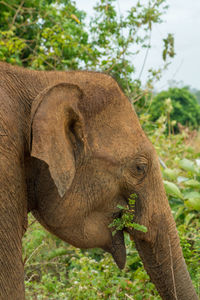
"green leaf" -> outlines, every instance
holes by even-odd
[[[173,169],[167,168],[163,170],[163,174],[164,178],[172,180],[176,180],[178,175],[180,172],[178,169]]]
[[[117,232],[117,230],[113,230],[115,231],[112,231],[112,236],[116,236],[115,235]]]
[[[173,183],[168,181],[164,181],[164,183],[165,189],[167,194],[173,196],[177,198],[183,199],[183,196],[178,187]]]
[[[122,210],[127,210],[127,207],[121,205],[117,205],[117,209],[118,208]]]
[[[114,229],[112,233],[113,237],[115,235],[117,231],[122,230],[126,227],[127,228],[133,228],[136,230],[142,231],[143,232],[147,232],[147,228],[143,225],[138,224],[133,222],[134,214],[134,207],[137,196],[136,194],[131,194],[129,198],[128,197],[129,207],[126,207],[119,205],[116,206],[120,209],[121,209],[122,214],[120,218],[115,218],[108,226],[108,228],[112,228]]]
[[[187,187],[200,189],[200,182],[196,180],[192,179],[191,180],[185,181],[183,184]]]
[[[188,213],[185,218],[185,221],[184,222],[186,226],[188,226],[190,222],[193,218],[195,218],[196,215],[193,213]]]
[[[184,206],[183,205],[179,207],[177,211],[176,211],[174,216],[175,220],[175,221],[180,217],[184,210]]]
[[[193,209],[196,210],[200,211],[200,193],[199,193],[195,191],[193,192],[189,192],[186,194],[185,195],[185,199],[187,199],[187,201],[185,201],[185,202],[188,207]]]
[[[147,230],[146,226],[138,224],[134,222],[133,222],[130,227],[132,227],[136,230],[146,233],[147,231]]]
[[[182,169],[196,174],[197,172],[198,174],[198,169],[195,165],[194,162],[185,158],[184,159],[179,161],[179,165]]]

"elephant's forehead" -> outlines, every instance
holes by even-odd
[[[97,115],[93,124],[90,128],[89,133],[89,142],[93,150],[99,152],[103,154],[107,154],[120,160],[126,157],[132,156],[142,149],[145,151],[146,148],[151,148],[151,144],[144,133],[140,125],[137,117],[134,111],[127,112],[126,110],[108,114],[104,113]]]

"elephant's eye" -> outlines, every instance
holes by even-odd
[[[136,167],[136,168],[139,174],[140,172],[142,174],[143,172],[144,174],[147,168],[147,164],[143,164],[145,163],[141,164],[137,164]]]
[[[146,156],[138,155],[133,159],[132,163],[129,163],[128,170],[130,175],[131,175],[133,182],[132,180],[132,185],[134,180],[135,184],[138,184],[138,182],[141,182],[146,175],[148,171],[149,163],[149,161],[147,157]]]
[[[143,157],[137,157],[135,160],[135,164],[134,162],[135,166],[135,172],[136,176],[141,176],[143,177],[147,172],[148,166],[148,162],[147,158],[142,156]]]

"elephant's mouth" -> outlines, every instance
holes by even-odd
[[[117,231],[115,235],[113,236],[112,241],[112,246],[106,249],[104,249],[112,255],[114,260],[119,268],[122,269],[124,268],[126,261],[126,249],[124,239],[124,235],[123,231]]]

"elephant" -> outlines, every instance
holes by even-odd
[[[24,271],[22,257],[22,239],[27,227],[27,216],[29,212],[50,232],[71,245],[81,248],[90,248],[99,247],[111,254],[119,268],[125,267],[126,251],[124,241],[124,231],[128,232],[133,239],[146,270],[162,298],[168,300],[198,300],[197,295],[191,281],[183,256],[175,224],[164,189],[158,157],[153,146],[141,128],[136,112],[118,84],[111,76],[99,72],[85,71],[37,71],[0,62],[0,69],[0,222],[0,300],[25,300],[24,281]],[[147,227],[147,233],[126,227],[113,235],[109,225],[121,212],[118,206],[127,206],[129,197],[133,192],[136,196],[134,222]]]

